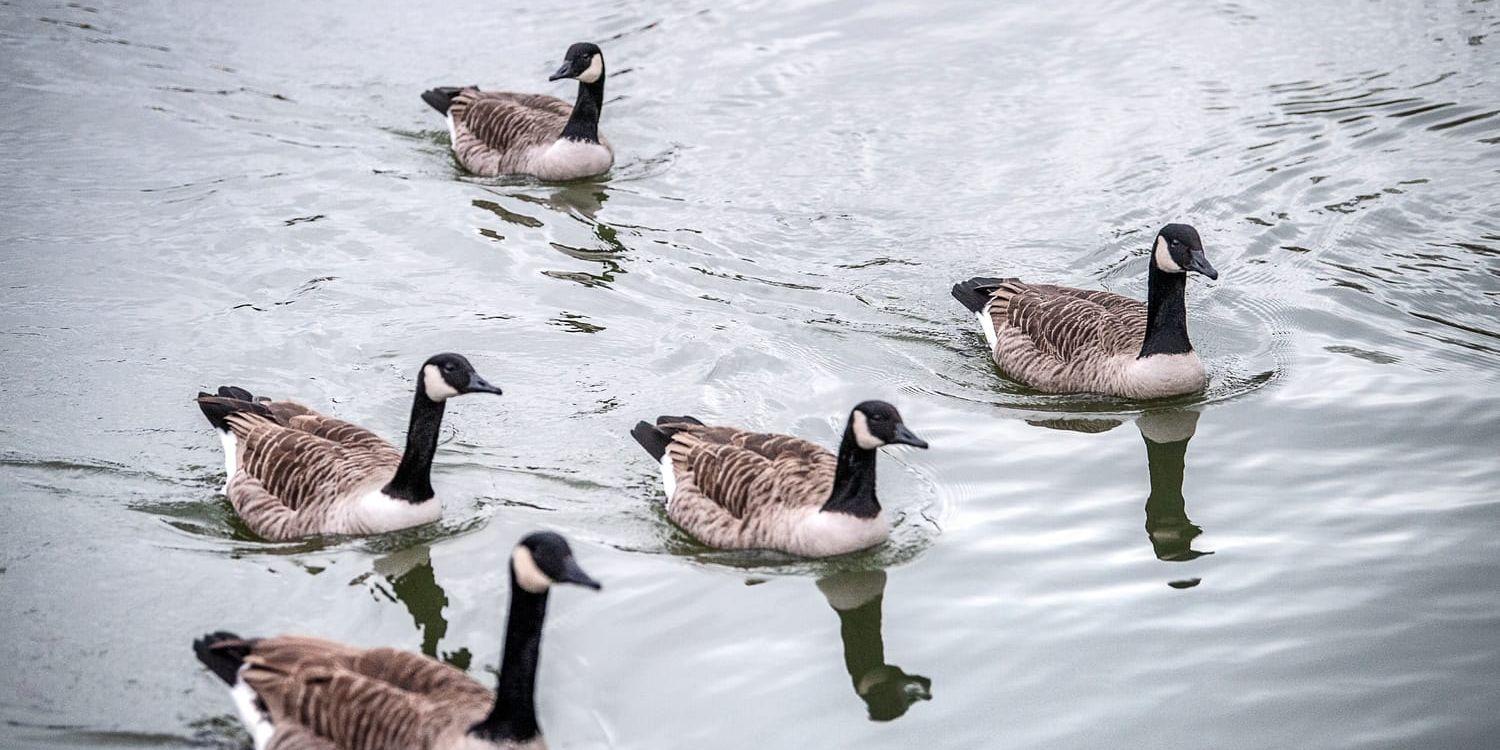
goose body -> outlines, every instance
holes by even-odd
[[[390,648],[359,648],[324,639],[301,636],[243,638],[228,632],[211,633],[193,642],[199,660],[228,685],[237,711],[259,750],[537,750],[547,747],[535,719],[534,694],[542,628],[551,584],[572,583],[597,589],[600,585],[578,567],[565,540],[556,534],[541,532],[524,538],[511,557],[511,602],[498,687],[493,692],[458,669],[424,656]]]
[[[631,434],[661,465],[669,519],[706,545],[722,549],[772,549],[807,557],[827,557],[864,549],[885,541],[891,529],[875,494],[875,454],[879,447],[896,442],[926,448],[926,444],[904,427],[895,408],[881,402],[863,402],[851,414],[838,454],[793,436],[752,432],[727,426],[708,426],[691,417],[660,417],[655,424],[640,422]]]
[[[1186,225],[1170,224],[1158,234],[1152,255],[1147,303],[1112,293],[1025,282],[1014,278],[976,278],[954,285],[953,296],[976,316],[996,365],[1007,377],[1047,393],[1096,393],[1135,399],[1152,399],[1197,392],[1206,386],[1206,371],[1186,332],[1185,273],[1191,270],[1217,279],[1217,273],[1205,259],[1196,231]]]
[[[480,176],[529,175],[548,180],[571,180],[603,174],[612,166],[614,158],[611,144],[598,134],[598,121],[603,102],[605,73],[603,55],[593,44],[580,43],[570,47],[564,65],[551,79],[572,78],[579,79],[578,97],[573,105],[548,95],[482,91],[475,87],[439,87],[423,93],[422,99],[447,118],[454,155],[465,170]]]
[[[501,393],[482,379],[461,355],[441,354],[425,362],[418,380],[405,452],[363,427],[321,414],[296,402],[257,399],[243,389],[230,386],[219,387],[217,395],[200,393],[196,401],[221,438],[225,452],[226,477],[225,492],[239,516],[254,533],[272,542],[323,534],[370,535],[429,523],[440,518],[441,504],[430,486],[430,469],[446,399],[464,392]]]

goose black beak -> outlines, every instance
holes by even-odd
[[[1216,280],[1220,276],[1207,259],[1203,251],[1199,249],[1195,249],[1190,251],[1189,257],[1186,270],[1196,272],[1203,275],[1212,280]]]
[[[573,77],[573,65],[571,61],[565,61],[547,80],[554,81]]]
[[[486,381],[476,373],[470,375],[470,380],[464,391],[466,393],[488,393],[496,395],[502,395],[502,390],[498,387],[491,384]]]
[[[558,582],[569,583],[586,587],[597,591],[601,589],[603,585],[585,573],[572,557],[568,557],[563,564],[563,575],[557,579]]]
[[[918,448],[925,449],[929,447],[928,443],[917,436],[907,428],[903,423],[896,426],[896,434],[891,443],[910,445]]]

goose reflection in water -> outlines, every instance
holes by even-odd
[[[902,717],[917,700],[931,700],[931,679],[906,673],[901,668],[886,663],[882,630],[882,602],[887,576],[885,570],[837,572],[820,579],[815,583],[840,619],[845,664],[856,693],[866,705],[870,720],[887,721]]]
[[[1202,532],[1201,527],[1193,524],[1187,515],[1182,490],[1187,445],[1196,432],[1199,412],[1187,410],[1174,410],[1144,414],[1136,422],[1146,444],[1151,490],[1145,506],[1146,520],[1145,528],[1157,559],[1172,562],[1188,561],[1212,553],[1193,549],[1191,544]]]
[[[1188,518],[1182,493],[1187,445],[1196,432],[1200,412],[1184,409],[1173,409],[1145,413],[1135,420],[1146,445],[1149,477],[1151,488],[1145,507],[1147,536],[1157,559],[1168,562],[1184,562],[1214,553],[1192,549],[1193,541],[1204,532]],[[1080,433],[1102,433],[1119,426],[1123,421],[1115,419],[1074,418],[1066,419],[1028,420],[1034,426]],[[1198,578],[1171,582],[1173,588],[1188,588],[1198,584]]]
[[[398,601],[405,607],[422,636],[420,651],[427,656],[439,659],[467,671],[472,656],[466,647],[439,655],[438,646],[449,626],[442,612],[449,602],[445,590],[437,583],[430,558],[430,546],[423,544],[381,557],[374,562],[373,573],[384,579],[385,585],[374,583],[374,589],[391,600]]]

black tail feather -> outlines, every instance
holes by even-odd
[[[662,459],[671,440],[670,436],[647,422],[641,420],[631,431],[632,436],[652,457],[658,461]]]
[[[238,672],[245,659],[253,649],[254,640],[246,640],[233,633],[219,631],[207,634],[193,642],[193,647],[198,659],[228,685],[234,685],[238,678]]]
[[[980,312],[989,301],[993,291],[1008,280],[999,278],[977,277],[955,284],[952,288],[952,296],[971,312],[976,313]]]
[[[253,396],[245,389],[232,386],[220,386],[217,396],[200,391],[196,400],[202,411],[214,428],[220,431],[228,431],[229,427],[224,420],[231,414],[238,412],[248,412],[274,419],[272,412],[264,403],[254,400]]]
[[[421,99],[441,114],[446,115],[451,105],[452,98],[462,91],[462,87],[437,87],[421,93]]]

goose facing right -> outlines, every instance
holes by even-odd
[[[995,363],[1007,377],[1047,393],[1096,393],[1135,399],[1154,399],[1196,392],[1206,387],[1206,372],[1188,337],[1185,300],[1186,274],[1191,271],[1216,280],[1219,274],[1206,258],[1198,232],[1186,224],[1167,224],[1157,234],[1150,257],[1147,303],[1107,292],[1024,282],[1018,279],[977,277],[954,285],[952,295],[977,317]]]
[[[876,495],[876,451],[883,446],[900,443],[926,449],[929,445],[906,428],[896,407],[881,401],[864,401],[852,409],[836,456],[817,444],[787,435],[758,433],[727,426],[708,426],[693,417],[659,417],[654,425],[640,421],[630,434],[660,464],[669,518],[701,542],[720,549],[771,549],[806,557],[829,557],[868,548],[884,541],[891,531]]]
[[[493,693],[460,670],[422,655],[390,648],[365,649],[301,635],[246,639],[224,631],[208,634],[192,643],[198,659],[228,686],[239,715],[260,750],[543,750],[546,746],[537,722],[534,695],[542,632],[550,586],[564,582],[597,590],[602,586],[579,567],[566,540],[554,532],[535,532],[520,540],[510,557],[510,606],[497,688]]]
[[[421,99],[447,118],[453,151],[461,166],[477,176],[524,174],[547,180],[572,180],[604,174],[613,164],[613,151],[608,141],[597,133],[603,102],[606,73],[602,51],[592,43],[581,42],[568,47],[563,65],[550,77],[551,81],[571,78],[579,81],[577,98],[571,107],[564,101],[548,95],[481,91],[476,87],[439,87],[424,92]]]
[[[226,471],[225,491],[240,518],[259,536],[270,541],[284,541],[322,534],[375,534],[437,521],[442,509],[429,480],[445,405],[448,398],[469,393],[501,394],[501,390],[483,379],[464,356],[447,352],[429,358],[419,370],[404,453],[363,427],[327,416],[295,402],[257,398],[241,387],[221,386],[216,395],[199,392],[197,403],[224,443]]]

